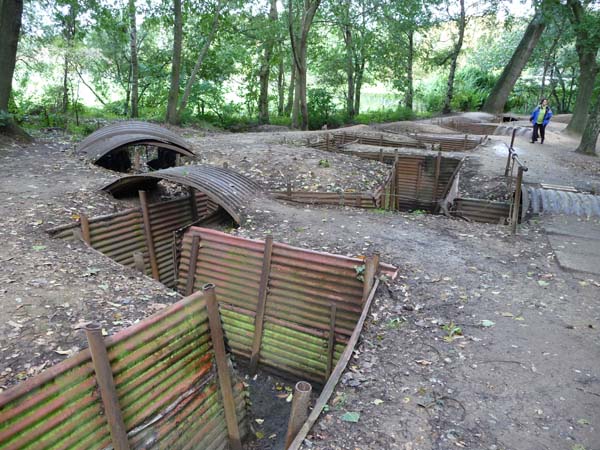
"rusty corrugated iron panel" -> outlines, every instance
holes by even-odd
[[[313,251],[275,243],[272,250],[265,315],[265,328],[260,355],[261,361],[270,367],[320,382],[324,381],[327,364],[327,337],[330,330],[330,308],[333,303],[337,308],[335,330],[337,343],[342,346],[336,349],[340,354],[344,343],[351,334],[362,311],[363,283],[357,277],[356,268],[363,264],[363,260]],[[264,241],[244,239],[213,230],[191,227],[184,237],[179,270],[179,289],[185,289],[190,269],[191,246],[195,235],[199,237],[198,257],[194,275],[194,289],[198,290],[204,283],[214,283],[217,287],[217,296],[222,306],[224,326],[232,350],[240,356],[249,357],[251,352],[264,252]]]
[[[150,145],[175,151],[184,156],[191,157],[195,156],[191,146],[187,141],[171,131],[158,125],[150,123],[137,121],[127,121],[109,125],[100,129],[86,137],[78,146],[78,152],[85,155],[94,162],[97,161],[105,155],[124,146],[137,144]]]
[[[195,165],[170,168],[140,175],[134,175],[126,176],[104,187],[103,190],[117,197],[138,190],[141,185],[147,186],[150,182],[156,183],[161,180],[165,180],[190,187],[206,194],[210,200],[224,208],[237,223],[242,223],[246,208],[250,201],[261,194],[262,190],[258,184],[246,177],[232,170],[208,165]]]
[[[463,198],[459,198],[455,200],[450,211],[451,215],[467,219],[473,221],[478,222],[498,224],[506,224],[509,216],[510,206],[508,202],[499,202],[480,199]]]
[[[285,191],[272,192],[275,198],[289,201],[297,203],[321,205],[353,206],[363,208],[376,208],[376,198],[369,192],[318,192],[296,191],[289,193]]]
[[[466,135],[454,135],[417,133],[409,135],[414,138],[423,145],[428,144],[438,146],[439,150],[444,151],[462,151],[471,150],[483,143],[484,138]]]
[[[191,442],[198,443],[199,448],[221,448],[227,444],[224,415],[215,380],[212,347],[208,330],[205,302],[202,295],[197,294],[186,298],[105,340],[131,447],[135,449],[166,448],[183,447]],[[37,449],[56,448],[72,449],[91,448],[107,448],[110,444],[110,437],[99,395],[89,351],[86,349],[32,378],[0,394],[0,449],[33,448]],[[245,410],[246,394],[241,383],[236,382],[235,389],[240,427],[244,433],[247,429]]]

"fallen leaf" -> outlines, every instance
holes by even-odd
[[[380,405],[380,404],[384,403],[384,401],[380,399],[376,399],[371,402],[376,405]]]
[[[543,280],[538,280],[538,285],[542,287],[545,287],[549,285],[549,283]]]
[[[494,322],[490,320],[485,319],[480,322],[480,325],[485,328],[492,327],[495,325],[495,322]]]
[[[508,312],[503,312],[500,314],[504,317],[514,317],[514,315],[512,313]]]
[[[264,423],[264,419],[257,418],[256,420],[255,418],[255,422],[259,424],[260,425]]]
[[[420,359],[422,360],[417,360],[415,361],[416,363],[424,366],[428,366],[432,364],[432,362],[424,359]]]
[[[360,413],[358,412],[347,412],[341,416],[341,420],[347,422],[353,423],[357,423],[359,421],[360,417]]]

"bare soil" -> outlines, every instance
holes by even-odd
[[[329,405],[303,447],[315,449],[499,449],[600,450],[600,280],[584,274],[563,272],[556,263],[544,230],[534,223],[524,225],[516,238],[509,235],[508,227],[471,223],[439,216],[337,208],[301,206],[266,200],[256,204],[249,222],[234,232],[242,236],[262,237],[271,231],[277,241],[340,254],[357,255],[378,249],[384,260],[400,267],[399,280],[383,282],[356,352]],[[3,389],[38,372],[86,345],[80,326],[88,320],[99,320],[109,335],[178,299],[176,295],[156,282],[122,267],[80,243],[70,244],[50,239],[43,229],[69,221],[82,210],[92,216],[131,206],[98,193],[98,189],[119,175],[87,164],[73,153],[73,144],[64,136],[52,135],[24,147],[0,140],[0,163],[5,170],[0,186],[0,235],[5,243],[0,248],[0,384]],[[239,169],[272,190],[282,189],[291,178],[301,190],[370,189],[377,185],[387,168],[378,163],[352,159],[302,146],[317,133],[281,132],[222,134],[176,129],[195,143],[206,161]],[[590,191],[600,189],[600,161],[573,153],[577,141],[559,132],[563,124],[551,123],[544,146],[518,138],[517,148],[529,167],[526,182],[572,185]],[[461,176],[461,191],[477,197],[502,186],[507,137],[491,136],[490,142],[468,153],[468,162]],[[357,423],[341,420],[346,411],[361,414]],[[332,164],[327,168],[318,163],[324,158]]]

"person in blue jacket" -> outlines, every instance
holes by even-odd
[[[544,142],[545,136],[545,129],[551,118],[553,114],[546,98],[543,98],[538,106],[534,110],[531,115],[530,120],[533,125],[533,133],[531,143],[535,143],[538,139],[538,133],[541,140],[541,144],[545,143]]]

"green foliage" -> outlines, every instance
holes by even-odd
[[[2,110],[0,110],[0,128],[5,127],[9,125],[12,119],[12,114]]]
[[[398,121],[411,120],[415,118],[415,115],[413,111],[404,107],[399,107],[395,109],[383,109],[361,113],[354,117],[354,122],[361,124],[381,123]]]
[[[335,127],[336,124],[331,122],[333,112],[335,111],[335,107],[332,94],[327,90],[323,88],[316,88],[308,90],[308,104],[307,104],[309,116],[309,129],[321,129],[326,123],[329,128]]]

